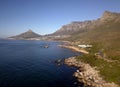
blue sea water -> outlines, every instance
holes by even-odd
[[[77,80],[73,77],[73,74],[76,70],[76,68],[71,67],[67,67],[69,66],[63,64],[59,66],[53,61],[55,61],[59,59],[62,59],[67,58],[71,56],[79,55],[79,53],[71,51],[71,50],[63,48],[58,47],[59,44],[61,44],[60,42],[56,42],[40,41],[34,41],[16,40],[0,40],[0,87],[79,87],[77,86],[81,84],[76,84]],[[46,45],[50,46],[48,48],[44,48],[45,44]],[[82,87],[81,85],[80,87]]]

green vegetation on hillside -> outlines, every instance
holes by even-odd
[[[104,79],[108,82],[114,82],[119,85],[120,85],[120,75],[119,77],[120,73],[120,69],[119,71],[120,68],[120,64],[119,66],[120,62],[120,61],[112,62],[108,62],[103,59],[99,59],[94,56],[96,55],[91,54],[89,55],[84,55],[76,57],[78,61],[81,61],[89,64],[94,67],[96,67],[96,69],[100,71],[100,74],[103,78]]]

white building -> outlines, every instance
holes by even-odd
[[[93,46],[91,45],[78,45],[78,47],[85,48],[89,48]]]

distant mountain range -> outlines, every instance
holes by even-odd
[[[58,37],[62,38],[70,36],[74,37],[74,36],[82,34],[86,32],[88,32],[92,30],[96,30],[98,28],[105,26],[111,26],[110,24],[108,25],[108,23],[115,24],[120,23],[120,13],[111,12],[107,11],[105,11],[102,16],[102,17],[95,20],[81,21],[83,22],[77,21],[75,21],[69,24],[64,25],[59,29],[55,32],[51,34],[43,36],[44,37],[50,36],[47,38],[49,39],[49,37],[52,37],[53,37],[53,40],[55,36],[56,37],[60,38]],[[38,38],[42,36],[38,34],[33,32],[32,30],[28,30],[27,32],[22,33],[22,34],[10,37],[10,38],[19,39],[25,39],[34,38]]]

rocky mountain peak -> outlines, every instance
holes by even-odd
[[[111,12],[109,11],[105,11],[100,19],[103,20],[113,20],[119,17],[120,17],[120,13]]]
[[[33,32],[30,28],[27,32]]]
[[[106,11],[102,14],[105,16],[110,15],[114,14],[113,13],[109,11]]]

